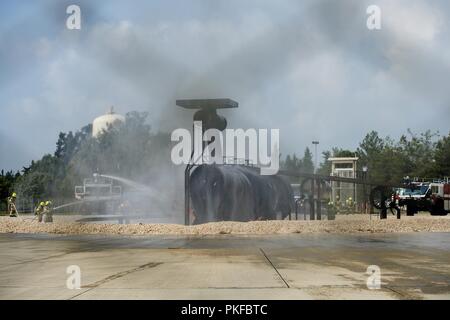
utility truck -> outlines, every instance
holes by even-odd
[[[397,189],[394,196],[396,204],[401,207],[406,207],[407,215],[413,215],[420,211],[429,211],[433,215],[447,215],[450,211],[450,183],[447,178],[446,180],[433,180],[433,182],[411,182],[406,187]]]

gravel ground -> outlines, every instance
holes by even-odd
[[[324,220],[320,221],[269,221],[239,222],[217,222],[194,226],[186,226],[175,224],[127,224],[97,223],[93,224],[89,223],[69,222],[66,217],[54,217],[55,223],[39,223],[28,218],[18,218],[0,217],[0,233],[41,233],[64,234],[111,234],[134,235],[203,235],[226,234],[278,234],[301,233],[376,233],[399,232],[450,232],[450,217],[434,217],[427,215],[411,217],[405,216],[398,220],[391,216],[386,220],[380,220],[375,215],[370,220],[368,215],[338,215],[335,221]]]

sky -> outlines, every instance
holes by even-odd
[[[301,153],[314,140],[320,141],[318,152],[336,147],[355,149],[366,133],[374,129],[382,136],[397,138],[408,130],[422,132],[431,129],[445,135],[450,131],[450,2],[446,0],[310,0],[254,0],[76,1],[0,1],[0,169],[19,169],[49,153],[53,153],[59,132],[76,131],[113,107],[121,114],[134,110],[149,112],[149,121],[155,130],[171,131],[181,127],[190,128],[192,112],[175,107],[175,99],[194,98],[230,98],[239,102],[239,108],[218,112],[227,117],[229,128],[280,128],[281,153]],[[67,8],[72,3],[81,8],[81,30],[66,29]],[[381,30],[369,30],[366,25],[368,16],[366,10],[369,5],[377,5],[381,10]]]

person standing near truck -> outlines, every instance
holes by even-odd
[[[13,192],[11,196],[7,198],[8,204],[8,212],[10,217],[18,217],[18,212],[16,206],[16,200],[17,196],[15,192]]]

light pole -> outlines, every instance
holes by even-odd
[[[319,143],[319,141],[312,141],[312,145],[313,144],[315,149],[314,164],[314,173],[318,172],[317,171],[317,146]]]
[[[367,205],[366,188],[366,184],[365,184],[367,177],[368,166],[366,165],[365,164],[362,168],[363,174],[362,178],[364,183],[363,186],[363,193],[364,205],[363,203],[364,213],[368,212],[367,211]]]

